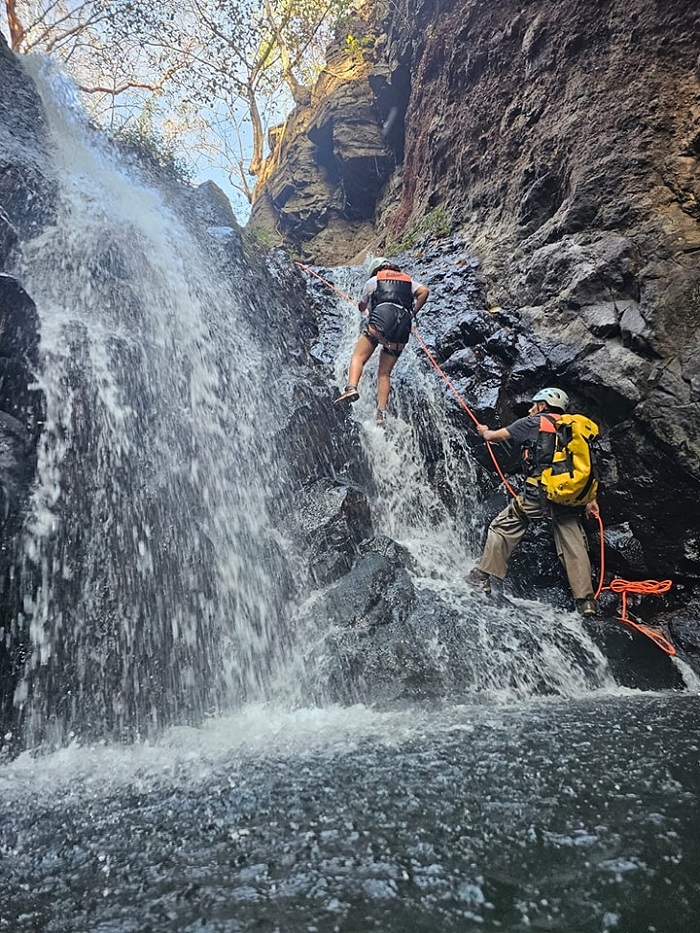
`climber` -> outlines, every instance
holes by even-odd
[[[369,268],[370,277],[365,284],[358,305],[360,311],[366,318],[350,362],[347,384],[342,394],[335,400],[334,404],[355,402],[359,397],[358,386],[364,367],[378,345],[381,345],[378,373],[376,424],[381,427],[385,427],[385,417],[391,386],[390,375],[409,338],[412,320],[425,303],[429,295],[429,289],[406,274],[384,257],[379,257],[372,262]]]
[[[563,390],[551,387],[543,389],[534,395],[528,415],[503,428],[491,430],[484,424],[477,424],[477,433],[487,442],[511,441],[516,448],[520,447],[523,470],[526,476],[523,492],[495,517],[489,526],[486,543],[480,560],[467,577],[467,582],[486,593],[491,593],[491,577],[504,580],[512,552],[524,536],[530,521],[550,517],[558,556],[566,571],[570,587],[578,609],[584,617],[596,616],[597,607],[593,592],[590,560],[586,535],[581,520],[583,516],[596,518],[600,515],[596,498],[584,507],[575,507],[546,502],[546,508],[541,494],[539,478],[543,466],[537,463],[537,453],[542,430],[547,433],[546,423],[566,412],[570,400]]]

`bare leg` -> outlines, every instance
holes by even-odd
[[[355,386],[359,384],[363,371],[365,365],[372,355],[376,347],[365,335],[361,335],[358,340],[352,355],[349,368],[348,383]]]
[[[391,387],[390,375],[399,357],[390,354],[382,350],[379,361],[378,370],[378,379],[377,398],[378,408],[383,410],[387,408]]]

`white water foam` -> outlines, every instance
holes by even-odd
[[[103,142],[76,106],[71,84],[40,58],[27,60],[46,110],[52,150],[44,170],[56,186],[56,216],[23,249],[18,275],[37,307],[41,323],[41,369],[36,379],[46,398],[46,422],[39,449],[38,477],[27,540],[24,626],[28,626],[33,652],[15,698],[37,740],[75,728],[148,731],[150,726],[263,693],[279,624],[282,555],[267,505],[278,494],[279,456],[269,431],[279,420],[273,403],[263,396],[266,359],[247,326],[253,303],[212,267],[212,261],[158,191]]]

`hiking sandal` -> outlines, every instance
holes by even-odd
[[[352,403],[359,399],[359,393],[356,385],[347,384],[341,395],[334,400],[333,404]]]

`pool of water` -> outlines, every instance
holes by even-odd
[[[547,699],[518,704],[375,712],[363,707],[283,712],[258,706],[199,730],[177,729],[152,745],[72,747],[41,757],[23,756],[0,770],[1,853],[0,930],[25,931],[325,931],[398,933],[471,930],[686,933],[700,927],[699,700],[694,695],[616,693],[575,700]]]

